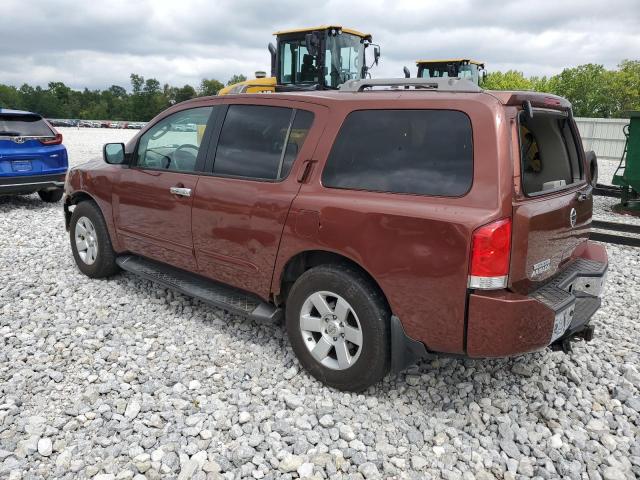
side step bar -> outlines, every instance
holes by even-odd
[[[236,288],[213,281],[192,273],[135,255],[123,255],[116,258],[116,263],[123,269],[144,278],[163,285],[217,307],[260,321],[279,321],[283,315],[282,309],[277,308],[254,295]]]

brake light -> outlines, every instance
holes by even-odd
[[[62,143],[63,139],[62,134],[58,133],[56,133],[54,137],[52,137],[40,138],[39,140],[42,145],[57,145]]]
[[[480,289],[498,289],[507,287],[511,245],[511,229],[512,223],[510,218],[505,218],[480,227],[473,232],[470,266],[468,281],[469,288]]]

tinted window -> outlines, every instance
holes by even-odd
[[[153,126],[141,137],[138,148],[138,156],[137,165],[142,168],[190,172],[195,171],[198,153],[205,134],[207,123],[212,111],[212,107],[201,107],[177,112],[161,120]]]
[[[213,171],[218,174],[272,180],[285,177],[289,171],[309,128],[313,115],[307,112],[278,107],[243,105],[231,105],[228,110],[217,147]]]
[[[279,178],[284,178],[288,176],[294,161],[297,157],[302,147],[313,122],[314,115],[311,112],[303,110],[296,110],[293,124],[290,132]]]
[[[473,173],[473,154],[471,122],[464,113],[444,110],[369,110],[352,112],[342,126],[326,164],[322,178],[323,184],[327,187],[427,195],[458,196],[465,194],[471,186]]]
[[[4,114],[0,114],[0,136],[36,136],[49,137],[54,136],[53,132],[41,117],[37,115],[26,115]]]

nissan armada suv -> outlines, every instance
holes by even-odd
[[[541,93],[484,91],[466,80],[405,79],[393,79],[348,81],[341,91],[197,98],[174,106],[157,116],[127,144],[106,144],[102,159],[69,170],[64,206],[73,255],[80,270],[90,277],[107,277],[123,269],[227,310],[258,319],[285,319],[288,336],[299,361],[314,377],[335,388],[358,391],[372,385],[390,371],[398,372],[422,356],[436,352],[474,357],[507,357],[550,347],[568,351],[572,339],[590,340],[594,332],[588,321],[598,308],[608,262],[605,248],[588,240],[592,213],[591,175],[568,101]]]

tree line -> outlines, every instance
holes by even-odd
[[[205,79],[196,87],[187,84],[182,87],[176,87],[160,83],[156,78],[146,78],[133,72],[130,76],[130,91],[119,85],[113,85],[104,90],[75,90],[61,82],[50,82],[46,88],[24,84],[18,87],[0,84],[0,108],[6,108],[31,111],[36,112],[48,118],[100,120],[110,120],[147,121],[163,110],[173,104],[200,96],[216,95],[225,85],[216,79]],[[235,75],[227,81],[227,86],[247,79],[244,75]]]
[[[50,118],[67,118],[74,119],[147,121],[172,104],[200,96],[215,95],[225,85],[216,79],[203,79],[197,87],[187,85],[176,87],[161,83],[155,78],[146,78],[134,73],[130,77],[130,90],[116,84],[104,90],[75,90],[60,82],[50,82],[46,88],[24,84],[19,87],[0,84],[0,107],[33,111]],[[482,84],[483,88],[499,90],[530,90],[555,94],[566,98],[572,103],[575,115],[582,117],[624,117],[629,110],[640,110],[640,60],[623,60],[614,71],[606,69],[603,65],[587,64],[565,69],[559,74],[549,77],[525,77],[522,72],[511,70],[505,72],[495,71],[488,74]],[[226,84],[233,84],[247,79],[242,75],[234,75]]]
[[[549,77],[526,77],[520,72],[513,70],[489,73],[482,84],[483,88],[498,90],[530,90],[555,94],[566,98],[572,103],[574,115],[581,117],[595,117],[604,118],[628,116],[627,112],[640,109],[640,60],[623,60],[616,70],[609,70],[598,64],[587,64],[565,69],[559,74]]]

